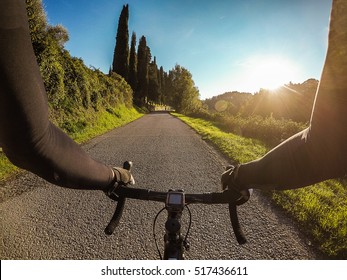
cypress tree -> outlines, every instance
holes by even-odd
[[[112,70],[120,75],[128,82],[129,60],[129,47],[128,43],[129,39],[128,26],[129,12],[128,5],[124,5],[121,13],[119,19],[117,32],[116,39],[116,43],[113,60],[113,68]]]
[[[159,83],[160,99],[160,103],[165,104],[165,100],[164,96],[165,92],[165,80],[163,67],[161,65],[159,72]]]
[[[128,82],[134,91],[136,90],[137,84],[137,66],[136,47],[136,33],[134,32],[132,33],[131,44],[129,62],[129,77]]]
[[[135,93],[135,101],[139,106],[143,106],[146,102],[148,94],[148,57],[151,56],[147,53],[149,48],[147,46],[146,39],[143,35],[140,39],[138,47],[137,58],[137,81],[138,79],[137,89]]]
[[[158,70],[156,62],[156,57],[154,57],[154,61],[149,64],[149,78],[148,95],[150,100],[155,102],[158,103],[159,101],[159,87],[158,74]]]

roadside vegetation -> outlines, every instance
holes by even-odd
[[[0,182],[5,180],[9,178],[9,176],[14,175],[18,170],[18,168],[11,164],[7,158],[0,149]]]
[[[330,180],[308,187],[294,190],[263,192],[267,195],[270,195],[274,202],[285,210],[301,225],[303,230],[312,238],[312,245],[318,247],[328,258],[339,259],[347,259],[347,193],[346,182],[339,180]],[[257,139],[245,137],[228,132],[218,127],[217,123],[199,118],[193,118],[178,114],[174,114],[198,132],[206,140],[210,141],[232,160],[239,163],[246,162],[253,160],[262,156],[270,149],[269,145]]]

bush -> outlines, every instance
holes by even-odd
[[[284,119],[276,119],[272,116],[266,117],[258,116],[254,116],[243,117],[239,115],[235,116],[221,113],[210,113],[205,110],[200,110],[200,111],[189,115],[191,116],[211,121],[217,126],[227,132],[229,132],[250,138],[254,138],[260,140],[270,147],[274,146],[307,127],[307,125],[290,120]]]

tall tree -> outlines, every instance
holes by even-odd
[[[128,82],[134,91],[136,90],[137,84],[137,65],[136,46],[136,34],[134,31],[132,34],[130,51],[129,64],[129,71]]]
[[[164,92],[165,104],[167,104],[174,107],[174,87],[173,83],[174,79],[174,71],[170,69],[169,73],[166,73],[165,78],[165,88]]]
[[[186,69],[179,65],[177,65],[170,71],[169,76],[171,85],[170,86],[170,105],[174,107],[178,112],[184,113],[188,113],[193,112],[201,107],[201,102],[199,98],[199,91],[197,87],[196,87],[192,78],[192,74]]]
[[[129,39],[128,25],[129,13],[128,4],[124,5],[119,18],[117,33],[116,38],[116,43],[113,60],[113,72],[115,72],[122,76],[128,82],[129,62],[129,47],[128,43]]]
[[[134,98],[136,103],[140,106],[143,106],[146,102],[148,94],[148,57],[150,57],[150,54],[148,54],[149,49],[147,46],[146,40],[145,36],[142,36],[139,41],[137,56],[137,81],[138,79],[137,87]]]
[[[162,103],[162,89],[163,85],[162,87],[163,79],[163,69],[162,65],[159,69],[157,68],[158,69],[157,73],[158,75],[159,91],[159,103]]]
[[[154,61],[149,64],[149,79],[148,94],[149,100],[154,101],[152,102],[158,103],[160,102],[159,97],[159,89],[158,72],[158,68],[156,62],[156,57],[154,57]]]
[[[160,68],[160,77],[161,84],[160,82],[161,90],[161,97],[160,99],[162,104],[168,104],[166,96],[166,90],[167,86],[166,84],[167,78],[167,74],[164,70],[162,66]]]

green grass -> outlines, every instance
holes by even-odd
[[[262,155],[266,152],[266,147],[259,141],[254,139],[242,137],[235,134],[225,132],[215,126],[214,126],[212,122],[197,118],[193,118],[187,117],[183,115],[172,113],[173,115],[178,117],[198,132],[204,138],[202,139],[210,141],[214,144],[225,154],[230,158],[235,161],[240,162],[246,162],[257,158]]]
[[[14,175],[18,170],[18,168],[12,164],[10,162],[1,150],[0,153],[0,182],[6,179],[11,175]]]
[[[346,186],[337,180],[330,180],[308,187],[294,190],[280,191],[273,192],[272,196],[275,202],[282,207],[304,226],[306,231],[312,236],[314,241],[326,255],[332,258],[347,259],[347,253],[347,191]]]
[[[115,128],[122,126],[144,115],[140,113],[134,108],[128,108],[123,105],[116,108],[109,109],[100,111],[94,116],[92,118],[84,128],[70,135],[76,142],[81,143],[85,142],[95,137]]]
[[[347,259],[347,191],[346,182],[335,180],[329,180],[309,187],[292,190],[280,191],[275,191],[271,192],[271,196],[274,202],[282,208],[298,222],[302,226],[302,230],[312,238],[313,244],[319,248],[326,256],[326,258],[341,259]],[[197,118],[192,118],[177,114],[172,114],[186,123],[202,135],[203,139],[210,141],[232,160],[242,163],[252,160],[264,155],[267,151],[266,145],[257,140],[246,138],[230,133],[225,132],[214,126],[212,122]]]
[[[69,134],[76,142],[81,143],[85,142],[95,137],[115,128],[126,124],[142,116],[144,114],[139,113],[136,109],[132,108],[128,108],[123,105],[116,108],[104,110],[101,110],[96,113],[94,111],[90,111],[94,113],[88,116],[88,112],[86,112],[86,118],[89,121],[79,130],[74,131],[76,132]],[[19,169],[12,164],[10,162],[6,157],[0,149],[0,182],[8,179],[12,176],[20,171]]]

